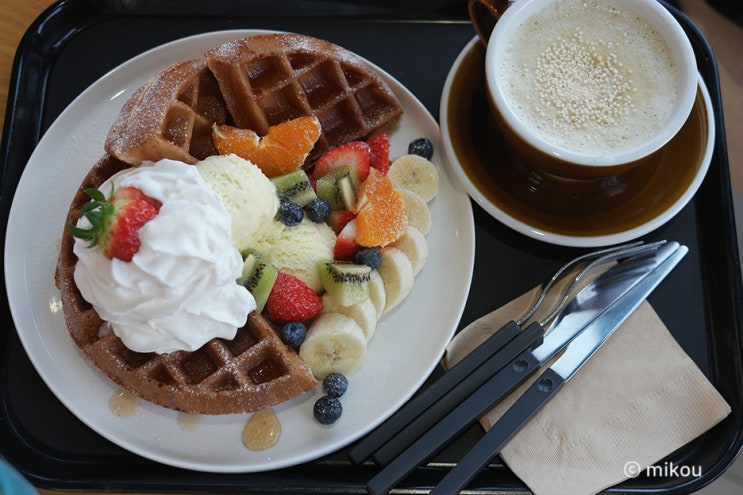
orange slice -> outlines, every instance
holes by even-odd
[[[263,137],[258,136],[255,132],[249,129],[243,129],[227,125],[215,125],[211,134],[217,151],[221,154],[234,154],[250,161],[260,168],[267,177],[274,177],[294,171],[301,167],[321,133],[321,126],[319,120],[314,116],[306,116],[283,122],[270,127],[267,135]]]
[[[356,210],[356,240],[359,245],[366,247],[378,246],[382,247],[396,240],[407,230],[407,220],[403,202],[400,195],[395,189],[391,181],[384,175],[376,169],[370,169],[369,175],[359,188]]]

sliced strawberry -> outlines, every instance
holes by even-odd
[[[386,134],[378,134],[369,138],[367,142],[370,146],[371,151],[370,166],[380,171],[385,176],[389,170],[390,162],[389,156],[390,146],[389,136]]]
[[[361,141],[352,141],[341,145],[328,151],[319,158],[315,165],[313,173],[314,178],[318,179],[333,170],[344,167],[349,166],[354,168],[360,181],[363,181],[368,175],[370,166],[371,150],[369,144]]]
[[[328,225],[332,228],[336,235],[339,235],[348,222],[354,219],[356,215],[353,211],[347,210],[333,210],[326,221]]]
[[[111,201],[124,200],[143,200],[150,203],[154,206],[159,210],[161,203],[157,200],[146,195],[139,189],[135,187],[130,186],[115,191],[111,197]]]
[[[76,237],[89,241],[88,247],[99,246],[105,256],[111,259],[115,258],[130,262],[140,245],[139,230],[148,222],[158,214],[161,204],[158,200],[147,196],[138,189],[131,186],[114,192],[107,200],[102,192],[97,189],[91,188],[84,191],[93,199],[81,209],[81,217],[86,217],[92,226],[88,229],[79,228],[69,223],[69,230]]]
[[[338,235],[334,247],[334,260],[353,261],[357,253],[361,247],[356,241],[356,224],[355,220],[349,221]]]
[[[280,325],[293,321],[304,322],[313,318],[323,309],[322,299],[302,280],[290,274],[280,271],[266,302],[265,309],[270,320]]]

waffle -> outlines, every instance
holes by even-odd
[[[105,148],[108,153],[129,164],[137,166],[144,160],[156,161],[162,158],[168,158],[192,164],[199,160],[216,153],[211,136],[212,123],[225,124],[228,113],[216,81],[203,60],[197,59],[176,63],[162,70],[141,87],[127,100],[110,130],[105,142]]]
[[[73,252],[74,238],[65,228],[55,276],[56,285],[60,290],[66,324],[73,339],[81,351],[93,364],[118,385],[151,402],[167,408],[201,414],[224,414],[256,411],[286,401],[312,388],[317,383],[309,368],[296,353],[283,344],[269,322],[257,312],[250,313],[247,323],[232,340],[214,339],[194,352],[180,351],[165,354],[139,353],[129,350],[113,332],[101,332],[107,326],[90,304],[83,299],[74,281],[74,272],[77,259]],[[86,187],[96,187],[109,177],[128,165],[107,155],[92,168],[73,200],[68,215],[68,220],[76,221],[79,209],[90,199],[83,192]]]
[[[209,68],[217,79],[229,111],[237,127],[252,129],[259,135],[266,135],[270,126],[291,119],[307,115],[316,115],[322,124],[322,133],[305,163],[309,164],[330,148],[348,141],[364,138],[394,121],[403,113],[400,103],[376,71],[359,57],[330,42],[298,34],[280,33],[252,36],[226,43],[207,52],[205,58]]]

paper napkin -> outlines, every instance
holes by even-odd
[[[646,300],[563,388],[503,449],[501,457],[514,473],[537,495],[592,495],[638,474],[711,428],[730,413],[730,407],[674,339],[651,306]],[[448,346],[444,361],[444,366],[451,366],[503,325],[524,312],[540,293],[538,287],[464,328]],[[488,429],[538,376],[539,370],[533,378],[511,394],[480,420],[484,428]]]

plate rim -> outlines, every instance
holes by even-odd
[[[448,99],[454,79],[464,59],[480,41],[475,35],[466,44],[457,56],[446,78],[440,101],[440,123],[443,147],[454,173],[471,198],[492,217],[513,230],[530,238],[551,244],[568,247],[589,248],[622,243],[636,239],[656,230],[672,219],[687,205],[699,188],[710,166],[715,146],[716,130],[713,107],[710,94],[701,74],[698,73],[698,87],[706,112],[707,136],[706,145],[696,174],[682,194],[674,203],[654,217],[639,225],[616,233],[584,236],[562,234],[531,225],[514,217],[491,202],[470,179],[461,166],[449,138],[448,107]]]
[[[47,374],[40,371],[43,367],[38,361],[39,357],[30,346],[30,341],[16,323],[16,330],[22,345],[33,365],[46,385],[60,402],[87,426],[105,438],[133,453],[163,464],[199,471],[214,472],[259,472],[302,464],[339,450],[369,432],[388,417],[420,388],[437,365],[446,345],[455,332],[464,310],[474,270],[475,237],[474,216],[469,198],[457,181],[451,178],[450,185],[456,206],[457,231],[451,234],[457,239],[458,252],[466,255],[466,262],[457,266],[461,273],[459,279],[464,283],[458,297],[454,297],[448,311],[450,327],[438,347],[438,355],[430,359],[429,366],[420,375],[412,387],[389,408],[386,414],[367,424],[355,434],[336,442],[332,442],[324,448],[312,453],[283,462],[274,461],[254,469],[248,464],[224,467],[191,460],[166,458],[145,451],[120,438],[112,438],[110,434],[88,420],[67,397],[61,396]],[[37,159],[37,152],[46,137],[54,132],[55,125],[61,125],[66,114],[74,109],[96,87],[119,72],[170,49],[191,42],[206,44],[217,39],[222,42],[248,35],[264,33],[288,32],[262,29],[228,29],[203,32],[175,39],[147,50],[126,60],[98,78],[63,109],[41,138],[28,160],[27,165]],[[12,199],[7,225],[5,249],[6,289],[11,314],[15,323],[26,317],[34,318],[33,309],[29,306],[22,315],[19,300],[27,299],[29,294],[12,285],[19,280],[18,270],[13,265],[22,265],[12,256],[18,252],[12,245],[12,233],[16,227],[19,205],[17,193],[27,188],[24,184],[30,180],[25,168]],[[416,105],[416,112],[423,112],[427,118],[422,127],[432,126],[436,135],[432,136],[442,149],[440,128],[431,114],[412,92],[395,78],[371,61],[358,55],[379,73],[398,95],[408,98]],[[447,173],[450,168],[445,153],[439,152],[439,171]],[[95,370],[102,380],[109,380]],[[55,259],[51,267],[57,264]]]

